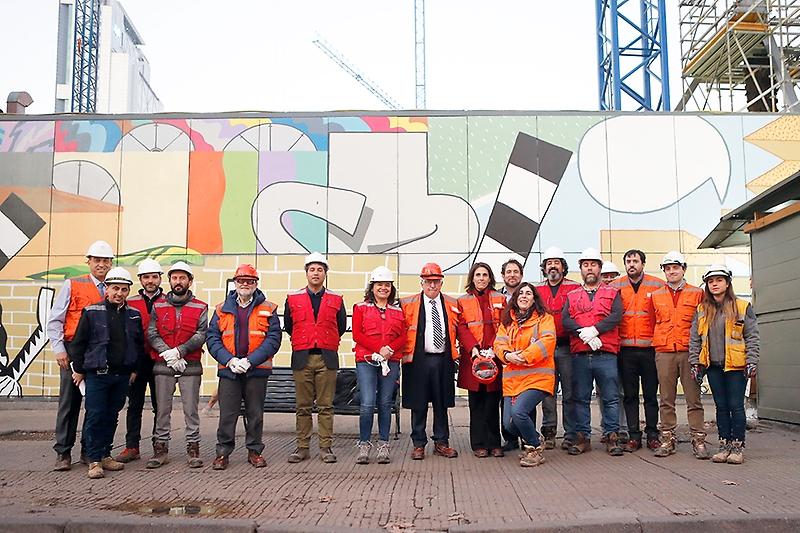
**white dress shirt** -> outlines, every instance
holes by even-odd
[[[423,295],[423,300],[425,307],[425,315],[426,319],[425,332],[425,353],[444,353],[447,341],[445,328],[447,327],[444,319],[445,317],[440,298],[431,299]],[[432,312],[431,307],[436,305],[444,339],[443,347],[440,349],[435,346],[434,340]]]

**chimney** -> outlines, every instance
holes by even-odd
[[[14,92],[10,92],[7,99],[7,114],[25,114],[25,109],[33,103],[33,100],[29,93],[24,91],[16,91]]]

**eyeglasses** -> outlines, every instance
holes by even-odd
[[[238,279],[234,279],[234,282],[240,285],[256,285],[258,280],[254,279],[244,278],[236,278]]]
[[[421,284],[432,286],[436,286],[442,283],[444,281],[441,279],[423,279]]]

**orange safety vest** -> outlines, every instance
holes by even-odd
[[[401,363],[412,363],[415,349],[421,302],[422,292],[400,300],[401,306],[404,316],[407,338],[405,349]],[[458,360],[459,354],[456,343],[457,331],[457,327],[460,313],[457,299],[444,294],[440,294],[443,298],[443,308],[446,316],[450,343],[451,356],[454,360]]]
[[[480,308],[478,298],[474,295],[469,293],[459,297],[457,301],[462,322],[464,322],[475,339],[479,344],[483,344],[483,326],[484,328],[483,312]],[[499,327],[501,314],[506,305],[506,299],[504,295],[497,291],[492,290],[489,294],[489,302],[492,312],[492,321],[496,332]]]
[[[750,302],[736,298],[736,304],[739,320],[725,319],[725,358],[724,371],[741,370],[746,369],[746,345],[744,339],[744,317]],[[699,354],[699,363],[707,368],[710,364],[710,358],[708,336],[709,327],[703,303],[697,306],[697,331],[701,339],[701,348]]]
[[[555,389],[555,369],[554,354],[557,340],[554,318],[549,314],[540,315],[535,313],[520,326],[514,318],[508,326],[501,324],[494,343],[494,352],[503,363],[502,379],[503,383],[503,395],[514,397],[527,390],[534,389],[541,390],[552,395]],[[505,358],[505,352],[522,350],[521,354],[529,364],[523,365],[507,362]]]
[[[64,341],[71,341],[75,334],[83,309],[89,305],[103,301],[103,297],[89,274],[70,279],[70,298],[64,322]]]
[[[269,330],[269,320],[276,310],[278,305],[269,301],[264,301],[252,309],[248,321],[248,355],[256,349],[263,343]],[[217,322],[223,345],[231,354],[236,354],[236,338],[235,329],[237,318],[235,314],[225,312],[222,310],[224,303],[216,305]],[[272,369],[272,357],[255,368]],[[218,365],[219,371],[227,367],[224,365]]]
[[[628,276],[623,277],[610,284],[620,290],[624,310],[622,319],[619,326],[619,333],[622,347],[629,347],[646,348],[652,346],[655,316],[651,299],[652,293],[665,285],[663,281],[651,275],[643,274],[643,278],[640,284],[638,292],[634,291]]]
[[[655,322],[653,338],[653,345],[656,352],[664,353],[679,352],[687,352],[689,348],[690,329],[695,311],[703,297],[703,290],[687,283],[678,294],[678,301],[676,306],[671,289],[666,285],[652,293],[651,297],[655,315]]]

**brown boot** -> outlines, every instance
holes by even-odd
[[[608,454],[612,456],[622,456],[624,452],[623,448],[620,443],[616,432],[612,432],[607,435],[606,444],[606,449]]]
[[[99,479],[104,477],[104,471],[101,462],[90,462],[88,472],[88,477],[91,479]]]
[[[56,471],[69,471],[71,468],[71,453],[65,453],[63,454],[57,454],[57,458],[53,470]]]
[[[157,441],[153,443],[154,456],[146,463],[146,468],[151,469],[158,468],[168,463],[168,443],[166,442]]]
[[[124,463],[114,460],[112,457],[108,456],[101,459],[101,465],[104,470],[113,471],[120,471],[124,469]]]
[[[190,468],[199,468],[203,466],[203,462],[200,456],[199,442],[191,442],[186,445],[187,455],[187,463]]]
[[[702,460],[706,460],[711,457],[711,453],[708,448],[707,444],[705,440],[706,434],[704,433],[695,433],[692,437],[692,444],[693,452],[696,458]]]
[[[727,464],[743,464],[743,458],[744,442],[737,440],[733,440],[730,444],[730,452],[726,460]]]
[[[675,453],[676,451],[676,441],[673,431],[661,431],[660,438],[661,445],[655,450],[654,455],[656,457],[666,457]]]
[[[730,454],[730,443],[725,439],[720,439],[717,453],[714,454],[711,459],[713,463],[726,463],[727,459]]]
[[[579,455],[591,451],[591,442],[590,437],[580,432],[577,435],[576,441],[569,447],[568,452],[571,455]]]
[[[520,466],[525,467],[535,467],[545,462],[545,459],[542,453],[543,446],[536,447],[524,444],[522,457],[520,459]]]
[[[554,449],[556,445],[556,437],[557,431],[555,426],[549,426],[547,427],[542,427],[543,445],[546,450]]]

